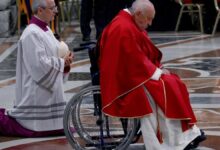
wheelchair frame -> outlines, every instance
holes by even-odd
[[[68,103],[65,110],[63,123],[64,125],[64,131],[67,138],[72,147],[78,150],[96,149],[101,150],[113,150],[111,149],[120,150],[125,150],[132,142],[137,132],[138,127],[138,119],[128,119],[126,125],[126,129],[121,123],[121,119],[114,117],[110,117],[103,114],[100,107],[96,107],[92,104],[93,105],[87,105],[86,101],[92,100],[99,97],[101,93],[100,92],[100,86],[91,86],[84,89],[74,96]],[[86,105],[91,110],[89,118],[93,118],[92,124],[89,124],[94,127],[92,129],[88,127],[83,120],[83,114],[85,110],[84,109]],[[73,127],[75,130],[73,133]]]
[[[94,42],[84,43],[79,45],[82,46],[73,50],[74,51],[78,51],[88,49],[91,65],[90,69],[92,80],[92,85],[82,90],[74,96],[72,98],[68,103],[65,110],[63,123],[64,127],[64,131],[67,138],[72,147],[78,150],[94,149],[105,150],[113,150],[111,149],[120,150],[125,150],[132,143],[136,143],[139,139],[141,135],[140,126],[139,120],[134,118],[133,119],[119,118],[108,116],[102,113],[101,108],[101,93],[99,85],[99,72],[97,62],[99,53],[96,49],[98,45]],[[91,119],[93,124],[89,124],[93,127],[93,133],[89,128],[84,121],[86,115],[84,114],[86,109],[91,111],[87,115],[87,119],[89,120]],[[90,101],[90,105],[86,104]]]

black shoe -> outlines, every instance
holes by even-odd
[[[207,138],[203,130],[200,130],[201,134],[201,135],[197,137],[183,149],[185,150],[189,150],[197,148],[199,145],[199,143],[207,139]]]
[[[82,41],[90,41],[90,37],[88,36],[89,37],[84,37],[83,36]]]

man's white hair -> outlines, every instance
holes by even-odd
[[[132,9],[134,13],[138,11],[141,11],[142,13],[146,11],[149,7],[153,7],[154,8],[153,4],[148,0],[135,0],[132,5]]]
[[[37,11],[39,7],[46,8],[47,7],[47,3],[46,0],[33,0],[32,7],[32,12],[35,14],[37,14]]]

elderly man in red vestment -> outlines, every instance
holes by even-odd
[[[100,42],[100,81],[102,96],[102,110],[106,115],[124,118],[140,118],[141,122],[141,128],[146,149],[149,150],[176,150],[189,149],[197,147],[199,143],[205,139],[205,134],[196,125],[196,119],[190,104],[189,97],[186,87],[182,82],[177,75],[170,73],[168,70],[164,69],[161,63],[162,55],[158,48],[156,48],[149,38],[145,29],[151,24],[155,15],[155,10],[153,4],[148,0],[137,0],[133,3],[131,8],[122,10],[110,23],[104,30]]]

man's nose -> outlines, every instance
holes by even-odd
[[[54,12],[55,14],[59,14],[57,13],[60,11],[56,10]]]

